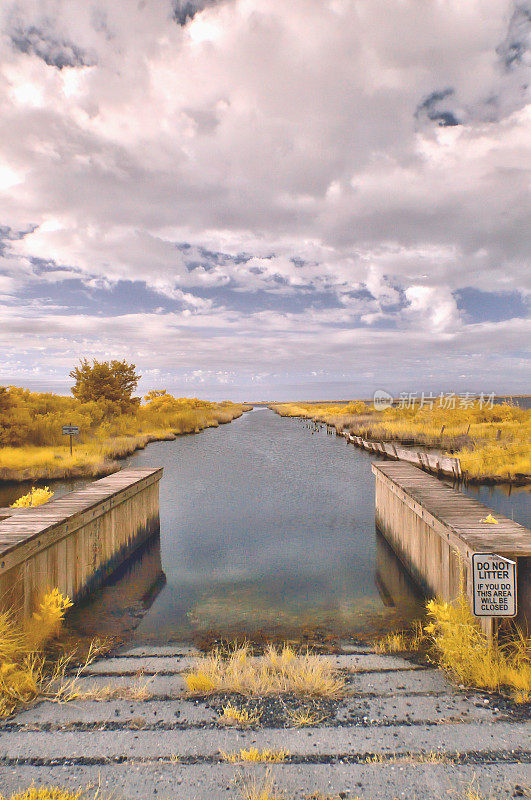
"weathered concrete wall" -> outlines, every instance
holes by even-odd
[[[474,552],[491,552],[517,561],[518,587],[518,616],[516,621],[525,628],[531,628],[530,577],[531,531],[444,484],[415,467],[402,463],[372,464],[376,480],[375,495],[376,523],[418,585],[428,594],[448,602],[456,599],[462,586],[471,598],[471,557]],[[493,625],[490,618],[481,618],[481,627],[490,635],[493,631]],[[499,524],[491,525],[479,522],[491,512]]]
[[[28,616],[42,596],[53,587],[77,601],[99,586],[108,575],[142,543],[159,530],[159,482],[163,469],[124,469],[56,500],[11,516],[0,522],[0,607],[12,609],[23,616]]]

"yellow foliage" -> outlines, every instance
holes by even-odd
[[[65,674],[74,661],[75,653],[50,656],[44,649],[45,644],[59,634],[66,610],[72,605],[69,599],[55,590],[45,596],[31,619],[24,624],[19,624],[10,611],[0,612],[0,718],[11,714],[18,704],[29,702],[41,695],[53,696],[58,699],[66,699],[70,691],[69,687],[72,681],[65,681]],[[84,664],[89,663],[97,656],[99,650],[91,645]]]
[[[251,747],[248,749],[242,749],[228,753],[220,752],[223,758],[230,763],[248,762],[259,763],[280,763],[286,760],[289,755],[289,751],[285,750],[275,751],[267,748],[260,751],[255,747]]]
[[[48,787],[44,786],[36,787],[32,786],[27,790],[10,795],[9,799],[4,797],[4,795],[0,795],[0,800],[80,800],[85,795],[81,789],[74,792],[60,787]]]
[[[42,488],[32,487],[29,493],[17,499],[11,506],[14,508],[39,506],[49,501],[53,496],[54,492],[49,489],[50,488],[46,486]]]
[[[339,695],[343,688],[344,682],[332,667],[328,659],[306,653],[298,654],[287,645],[278,650],[272,645],[268,646],[262,657],[254,658],[248,645],[243,645],[229,653],[228,657],[218,649],[200,659],[196,667],[185,678],[189,691],[195,694],[212,694],[220,692],[236,692],[247,696],[291,692],[303,695],[320,695],[330,697]]]
[[[125,457],[151,441],[174,439],[176,435],[198,432],[207,427],[216,427],[240,416],[249,406],[231,403],[212,403],[194,398],[176,398],[161,390],[148,393],[144,406],[134,403],[125,405],[107,400],[83,402],[74,398],[47,393],[33,393],[11,385],[7,390],[0,388],[0,479],[15,480],[55,479],[71,476],[75,477],[107,474],[118,468],[114,459]],[[61,428],[67,422],[79,427],[80,435],[76,437],[72,456]]]
[[[309,709],[303,709],[299,710],[293,710],[288,713],[290,723],[295,727],[303,727],[316,725],[323,721],[324,717],[321,716],[316,712]]]
[[[531,411],[509,403],[496,404],[491,408],[487,405],[475,404],[469,408],[461,407],[457,401],[455,408],[445,408],[436,400],[432,408],[428,405],[413,404],[411,408],[392,407],[378,413],[371,404],[364,404],[360,401],[347,404],[286,403],[272,405],[273,409],[282,416],[298,416],[335,426],[338,431],[349,429],[351,433],[373,440],[394,441],[412,443],[421,447],[434,447],[452,451],[452,455],[460,459],[462,469],[472,478],[493,477],[500,479],[509,479],[517,475],[531,475],[531,452],[528,444],[531,439]]]
[[[223,712],[220,718],[221,722],[228,725],[238,725],[241,727],[248,727],[260,725],[260,716],[244,709],[239,709],[230,703],[223,707]]]
[[[477,626],[470,609],[466,595],[462,592],[456,601],[452,604],[431,600],[426,604],[430,623],[424,628],[435,646],[437,663],[452,678],[461,684],[494,691],[511,690],[515,701],[524,702],[528,699],[531,692],[531,661],[529,655],[529,641],[520,630],[513,640],[502,645],[489,641]]]

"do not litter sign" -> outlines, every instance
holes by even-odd
[[[473,584],[473,608],[475,616],[488,617],[516,617],[517,609],[516,584],[516,562],[492,553],[473,553],[472,558]]]

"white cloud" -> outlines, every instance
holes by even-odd
[[[299,358],[344,358],[334,345],[353,336],[384,358],[389,334],[367,329],[390,323],[402,336],[417,335],[415,348],[427,358],[435,338],[452,334],[467,342],[472,328],[462,320],[453,292],[467,285],[486,291],[524,291],[527,284],[528,151],[530,109],[525,77],[526,17],[509,0],[379,3],[368,0],[237,0],[189,5],[162,0],[136,4],[121,0],[8,0],[0,9],[1,56],[0,201],[6,214],[0,222],[12,229],[0,262],[0,293],[17,297],[28,286],[77,275],[88,289],[112,286],[122,279],[145,282],[160,295],[185,305],[171,323],[192,336],[196,355],[211,361],[197,343],[196,332],[217,329],[216,338],[234,355],[234,369],[244,370],[246,360],[239,340],[250,335],[255,344],[254,361],[296,371]],[[228,288],[290,299],[299,305],[292,313],[230,311],[220,291]],[[22,348],[38,329],[45,339],[48,324],[27,304],[15,328]],[[104,321],[108,349],[121,348],[131,315],[113,316]],[[169,321],[160,308],[134,321],[155,336]],[[101,317],[94,328],[89,317],[80,320],[88,350],[100,347]],[[71,319],[53,316],[49,337],[71,334]],[[484,346],[495,350],[504,325],[480,330]],[[313,296],[334,293],[338,308],[319,308]],[[60,270],[48,273],[36,268],[34,259],[56,262]],[[203,333],[206,350],[214,347],[210,334]],[[200,248],[227,255],[215,260]],[[264,325],[270,330],[265,338],[254,333]],[[16,325],[6,306],[7,325]],[[20,239],[15,232],[35,228]]]

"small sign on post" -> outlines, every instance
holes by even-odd
[[[75,435],[79,435],[79,426],[69,424],[62,427],[62,434],[70,436],[70,454],[72,455],[73,450],[72,437]]]
[[[473,553],[472,558],[473,588],[473,611],[476,616],[485,617],[514,617],[517,613],[516,578],[516,562],[492,553]]]

